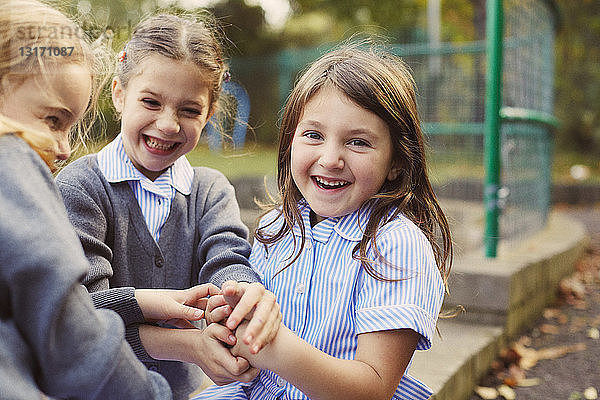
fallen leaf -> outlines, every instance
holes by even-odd
[[[498,391],[494,388],[490,387],[476,386],[474,390],[476,394],[480,397],[485,400],[492,400],[497,399],[498,395],[499,395]]]
[[[584,391],[583,395],[586,400],[594,400],[598,399],[598,393],[595,387],[589,387]]]
[[[558,317],[561,313],[562,312],[558,309],[554,308],[546,308],[543,312],[543,317],[546,319],[554,319]]]
[[[586,347],[585,343],[579,343],[571,345],[563,345],[544,348],[537,350],[523,346],[516,342],[513,346],[516,352],[521,355],[519,366],[526,371],[536,365],[539,360],[546,359],[553,359],[561,357],[569,353],[574,352],[583,351]]]
[[[562,325],[563,325],[567,323],[569,319],[567,315],[565,314],[560,314],[557,318],[558,323]]]
[[[569,353],[582,351],[586,349],[585,343],[577,343],[572,345],[565,345],[549,347],[537,350],[537,354],[538,360],[545,359],[553,359],[561,357]]]
[[[543,381],[539,378],[524,378],[519,381],[518,384],[519,387],[530,387],[540,385],[542,382]]]
[[[504,380],[503,384],[504,383],[512,387],[513,387],[517,386],[519,381],[525,379],[525,372],[522,368],[515,364],[513,364],[508,367],[508,375]]]
[[[513,347],[509,347],[511,348],[505,348],[500,351],[499,357],[506,367],[507,367],[512,364],[518,364],[521,357],[521,354]]]
[[[560,333],[560,331],[558,327],[554,325],[550,324],[542,324],[539,329],[542,333],[547,334],[556,335]]]
[[[500,385],[497,389],[499,394],[507,400],[515,400],[516,398],[516,394],[514,390],[510,387],[506,385]]]
[[[559,284],[559,291],[567,297],[571,296],[577,299],[583,299],[585,292],[585,286],[576,278],[571,276],[561,280]]]

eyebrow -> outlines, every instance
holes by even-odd
[[[300,125],[305,126],[303,125],[318,127],[316,128],[321,128],[324,126],[321,122],[314,120],[300,120],[297,125],[300,126]]]
[[[192,104],[202,108],[207,107],[203,103],[199,103],[198,101],[187,99],[178,104],[183,105],[187,105]],[[139,92],[149,94],[156,97],[161,98],[165,97],[148,89],[143,89]]]
[[[300,121],[297,126],[301,126],[314,127],[320,129],[321,129],[326,126],[325,125],[319,121],[315,120],[303,120],[305,121]],[[354,128],[356,129],[351,129],[347,131],[350,135],[361,135],[374,136],[374,134],[370,129],[364,128]]]

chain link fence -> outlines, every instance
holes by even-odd
[[[544,226],[550,205],[551,171],[551,138],[553,99],[555,12],[552,2],[540,0],[504,0],[504,45],[501,140],[500,239],[503,244],[515,243]],[[483,233],[484,141],[486,46],[484,41],[464,43],[442,43],[434,47],[426,44],[393,45],[392,50],[410,65],[417,83],[419,108],[429,146],[430,175],[438,195],[447,208],[458,245],[458,253],[481,246]],[[319,48],[286,50],[276,55],[253,59],[232,59],[233,75],[249,92],[254,114],[259,120],[250,120],[250,125],[274,127],[263,135],[276,137],[277,115],[300,71],[332,46],[325,45]]]

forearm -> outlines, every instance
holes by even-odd
[[[330,399],[382,399],[389,400],[393,394],[393,389],[390,393],[390,385],[385,383],[374,368],[367,363],[357,360],[344,360],[333,357],[312,346],[297,336],[286,327],[282,325],[275,339],[256,355],[242,353],[254,367],[271,370],[299,389],[309,397],[313,399],[325,400]]]
[[[139,335],[143,346],[148,354],[153,358],[159,360],[174,360],[195,363],[199,361],[193,356],[197,353],[192,349],[195,336],[197,339],[197,330],[193,329],[178,329],[164,328],[152,325],[143,324],[139,326]]]

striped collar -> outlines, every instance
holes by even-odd
[[[99,168],[107,180],[112,183],[135,180],[139,181],[145,189],[157,193],[156,184],[150,180],[137,170],[126,153],[124,148],[121,133],[114,140],[99,151],[97,156]],[[182,194],[187,195],[191,193],[194,171],[186,157],[182,156],[156,180],[163,183],[167,183]]]
[[[302,200],[299,205],[307,237],[312,237],[312,239],[321,242],[326,243],[329,239],[333,231],[347,240],[358,242],[362,239],[364,230],[371,212],[370,207],[365,207],[344,216],[327,218],[311,228],[310,221],[310,208],[306,201]],[[297,223],[293,228],[293,231],[296,236],[303,236]]]

